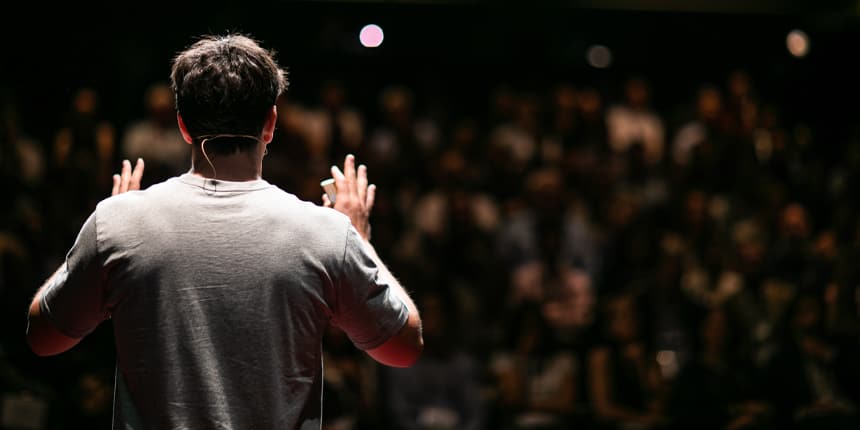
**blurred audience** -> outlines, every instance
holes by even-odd
[[[510,316],[504,341],[492,355],[489,365],[495,379],[497,400],[491,423],[491,428],[524,430],[529,429],[566,429],[574,425],[574,414],[582,393],[577,391],[577,381],[581,376],[581,366],[573,352],[560,346],[542,308],[533,302],[519,304]]]
[[[589,379],[589,391],[596,427],[602,429],[649,429],[664,428],[667,419],[664,414],[665,388],[658,366],[658,356],[646,338],[646,322],[635,296],[628,293],[619,293],[606,298],[602,307],[598,344],[589,352],[587,372]]]
[[[650,105],[650,89],[648,84],[643,78],[631,78],[625,83],[624,102],[611,107],[607,112],[607,122],[608,142],[614,152],[622,154],[627,152],[629,148],[635,145],[642,145],[646,162],[651,165],[661,163],[664,154],[665,134],[663,121]]]
[[[438,290],[422,292],[417,304],[421,308],[425,342],[427,346],[422,356],[414,366],[402,369],[390,368],[385,369],[387,409],[390,413],[389,420],[393,429],[414,430],[476,430],[485,428],[485,401],[481,387],[482,376],[478,360],[470,351],[462,346],[462,337],[458,329],[460,323],[456,316],[457,305],[451,295]]]
[[[739,352],[737,327],[733,326],[728,312],[724,308],[716,307],[708,311],[697,324],[699,342],[695,347],[694,357],[682,368],[669,398],[667,411],[672,420],[670,429],[736,429],[773,429],[773,415],[777,413],[763,395],[764,381],[758,378],[751,365]]]
[[[399,429],[839,429],[856,428],[860,390],[860,208],[853,197],[860,189],[860,131],[841,145],[821,139],[816,125],[786,114],[788,107],[765,97],[767,84],[741,69],[728,73],[722,86],[704,82],[672,100],[656,82],[637,76],[615,80],[492,84],[480,103],[453,105],[461,94],[431,94],[406,84],[382,83],[376,88],[345,79],[320,78],[318,87],[304,95],[289,93],[278,100],[279,124],[264,164],[264,178],[306,200],[320,203],[320,182],[346,153],[355,153],[379,188],[373,215],[374,242],[393,272],[420,297],[425,320],[426,353],[413,369],[382,369],[356,350],[334,326],[324,338],[326,430]],[[68,109],[46,122],[54,127],[30,131],[11,93],[0,92],[0,179],[9,191],[0,223],[0,303],[3,307],[0,349],[0,426],[38,429],[108,427],[113,347],[109,324],[66,356],[35,359],[23,343],[23,310],[37,287],[63,259],[83,220],[110,191],[110,177],[122,158],[145,158],[149,184],[188,170],[187,148],[178,133],[170,88],[155,82],[143,95],[145,111],[139,118],[123,118],[100,96],[109,89],[81,86],[68,93]]]
[[[174,107],[174,95],[168,83],[160,82],[151,85],[146,91],[144,99],[145,117],[128,125],[122,139],[122,151],[123,157],[133,160],[142,157],[146,163],[147,174],[143,186],[160,182],[170,177],[180,175],[188,170],[188,160],[190,153],[189,145],[185,143],[176,124],[176,115]]]

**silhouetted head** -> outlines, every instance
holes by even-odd
[[[175,94],[176,107],[189,134],[198,144],[201,136],[221,135],[226,134],[256,136],[260,134],[268,114],[272,111],[278,97],[287,87],[286,73],[278,66],[274,58],[274,53],[261,47],[256,41],[244,35],[229,34],[225,36],[205,36],[175,57],[171,73],[172,88]],[[215,152],[232,152],[256,145],[252,139],[215,141],[212,147]]]

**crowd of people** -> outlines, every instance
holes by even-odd
[[[810,125],[783,120],[782,107],[758,94],[753,76],[739,69],[717,84],[702,85],[670,111],[655,107],[652,82],[636,75],[613,83],[612,91],[581,83],[556,82],[537,89],[500,84],[486,95],[487,104],[477,111],[426,109],[422,92],[398,84],[382,87],[374,103],[351,99],[349,82],[326,80],[315,97],[304,99],[288,94],[278,101],[279,123],[264,163],[263,178],[301,198],[322,204],[320,182],[350,152],[365,165],[378,190],[372,221],[374,245],[415,299],[424,319],[425,353],[413,368],[397,369],[377,366],[333,326],[325,339],[325,430],[372,429],[857,429],[860,399],[860,264],[860,214],[852,196],[860,179],[860,141],[827,148]],[[1,423],[10,428],[109,428],[115,363],[110,325],[105,324],[67,355],[45,359],[30,355],[24,340],[26,306],[39,284],[57,267],[95,204],[110,195],[111,177],[122,159],[145,159],[144,187],[187,171],[190,151],[178,132],[170,87],[155,82],[145,94],[146,116],[122,123],[101,108],[98,90],[84,87],[74,93],[60,127],[43,141],[22,128],[13,99],[4,100],[0,130],[0,178],[7,193],[0,223],[0,295],[3,309],[0,350]]]

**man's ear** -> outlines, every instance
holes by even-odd
[[[267,114],[267,116],[263,126],[262,134],[262,138],[263,142],[268,144],[272,141],[274,133],[275,128],[277,123],[277,106],[272,106],[271,110]]]
[[[193,139],[186,127],[182,118],[181,114],[177,111],[177,120],[180,131],[184,140],[189,144],[193,144]]]

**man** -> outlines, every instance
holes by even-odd
[[[335,323],[347,333],[355,345],[386,366],[411,366],[423,348],[418,311],[409,296],[387,270],[371,246],[368,218],[374,200],[375,186],[368,186],[366,168],[347,155],[343,170],[331,167],[338,191],[334,203],[324,198],[327,209],[302,201],[261,179],[262,161],[273,135],[277,117],[275,101],[288,82],[271,54],[245,35],[202,38],[174,59],[171,78],[176,97],[177,121],[184,140],[193,147],[190,172],[137,192],[144,167],[140,159],[134,169],[125,160],[121,175],[114,176],[114,196],[102,201],[84,224],[64,263],[36,294],[29,310],[28,342],[37,355],[52,355],[70,349],[107,317],[113,320],[117,352],[114,428],[320,429],[322,372],[321,339],[328,323]]]

